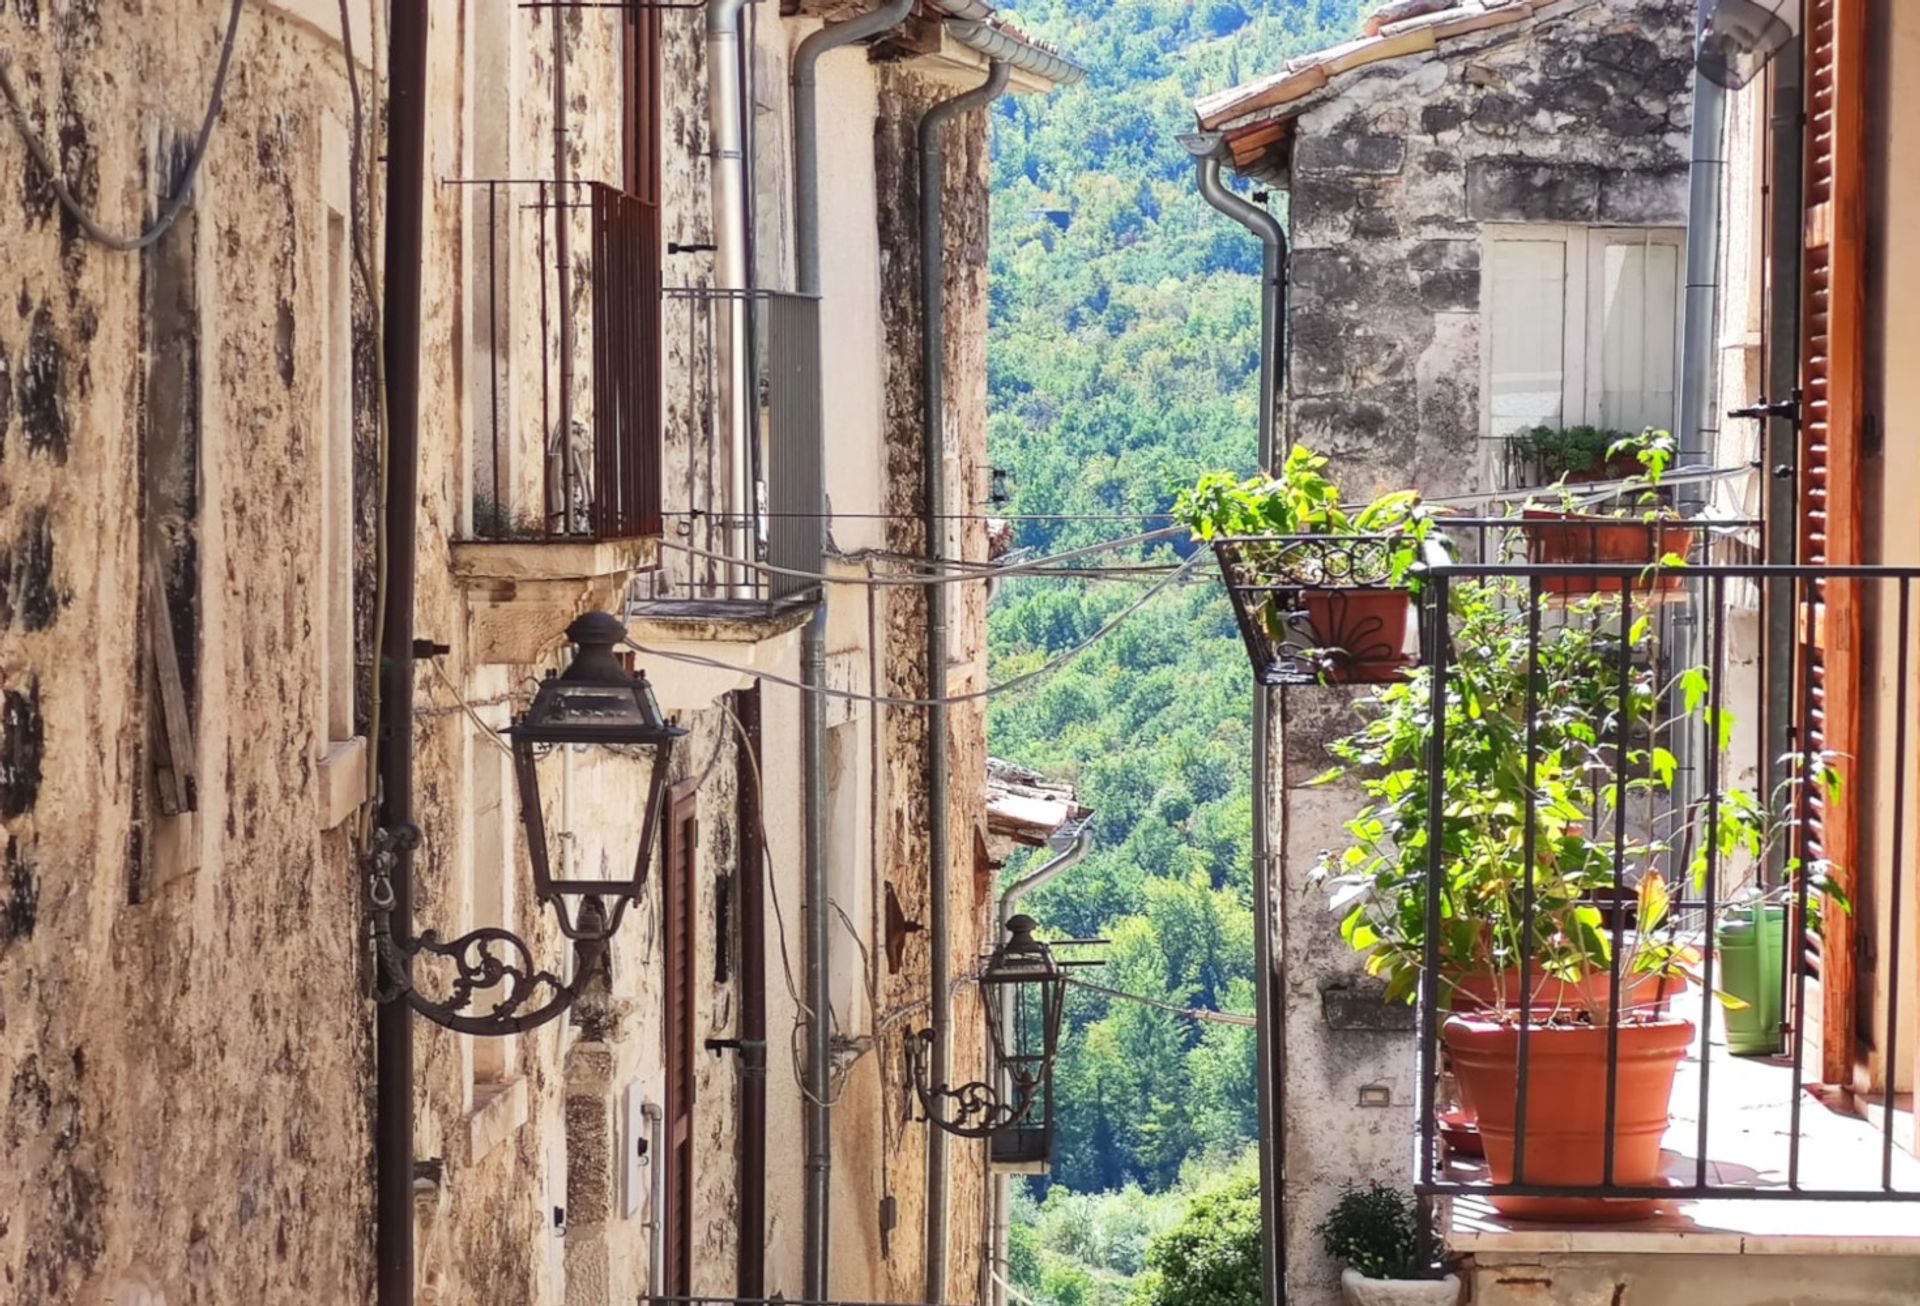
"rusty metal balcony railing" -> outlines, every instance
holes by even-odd
[[[1402,765],[1425,816],[1379,834],[1385,879],[1418,916],[1418,935],[1398,942],[1417,970],[1419,1086],[1416,1188],[1425,1198],[1484,1199],[1516,1218],[1633,1219],[1621,1204],[1707,1199],[1920,1202],[1920,1170],[1895,1092],[1913,1035],[1901,1025],[1915,987],[1900,954],[1911,951],[1912,712],[1918,568],[1782,566],[1702,560],[1658,569],[1621,561],[1529,561],[1525,536],[1552,526],[1500,520],[1467,529],[1460,560],[1435,557],[1419,579],[1425,665],[1390,690],[1426,725],[1424,760]],[[1853,1008],[1883,1079],[1846,1114],[1809,1094],[1822,1080],[1822,1038],[1841,1039],[1851,1068],[1854,1034],[1829,1029],[1824,988],[1845,964],[1878,951],[1877,974],[1857,981],[1878,998]],[[1576,1092],[1591,1095],[1592,1130],[1581,1148],[1566,1143],[1565,1091],[1549,1088],[1561,1030],[1584,1027],[1595,1062]],[[1636,1028],[1671,1030],[1677,1087],[1636,1120],[1631,1088],[1644,1069]],[[1525,775],[1508,809],[1493,807],[1460,752],[1486,744]],[[1504,823],[1510,861],[1499,886],[1473,878],[1470,860],[1488,822]],[[1851,752],[1831,747],[1842,657],[1863,728]],[[1862,616],[1858,642],[1818,633],[1843,601]],[[1784,603],[1796,646],[1766,650],[1769,610]],[[1587,641],[1598,670],[1576,685],[1566,675],[1570,642]],[[1482,622],[1463,638],[1467,600],[1489,600],[1514,620]],[[1735,1037],[1727,1000],[1736,984],[1760,1035]],[[1479,1058],[1479,1090],[1446,1091],[1465,1058]],[[1489,1091],[1485,1057],[1508,1058]],[[1698,535],[1684,553],[1703,560],[1712,548]],[[1777,948],[1778,976],[1757,960]],[[1878,950],[1835,941],[1880,938]]]
[[[659,207],[607,184],[589,181],[485,179],[460,181],[470,197],[483,316],[477,324],[490,356],[488,374],[474,400],[483,420],[475,423],[473,535],[478,538],[615,540],[660,534],[662,381]]]
[[[657,609],[720,603],[734,610],[776,607],[815,594],[823,560],[823,528],[815,497],[823,473],[821,353],[818,298],[789,292],[678,287],[664,291],[666,356],[674,384],[667,392],[662,565],[636,580],[634,602]],[[736,369],[726,363],[735,350],[745,355]],[[744,394],[736,393],[736,377],[747,377]],[[735,423],[743,428],[742,439],[731,437]]]

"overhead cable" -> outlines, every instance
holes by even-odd
[[[150,226],[135,237],[118,236],[102,227],[70,191],[44,142],[38,137],[11,80],[12,52],[0,50],[0,94],[6,100],[10,116],[32,159],[46,176],[55,195],[85,235],[97,243],[116,252],[136,252],[151,246],[167,232],[187,206],[223,104],[227,80],[245,0],[233,0],[210,99],[201,127],[176,192]]]

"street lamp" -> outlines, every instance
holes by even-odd
[[[1067,974],[1047,943],[1034,937],[1035,920],[1018,914],[1007,922],[1008,936],[986,960],[979,979],[989,1041],[988,1080],[956,1086],[927,1084],[927,1066],[934,1033],[927,1029],[908,1041],[908,1053],[913,1085],[925,1119],[947,1132],[965,1138],[992,1138],[1016,1127],[1050,1137],[1052,1125],[1052,1071],[1059,1047]]]
[[[604,964],[607,946],[629,906],[641,896],[660,825],[659,817],[674,744],[687,731],[666,721],[644,673],[629,671],[612,650],[626,636],[623,622],[607,612],[579,616],[565,632],[576,651],[565,671],[546,675],[526,712],[505,731],[511,744],[536,898],[552,907],[562,933],[576,945],[574,975],[570,981],[535,964],[530,946],[505,926],[485,926],[444,942],[432,930],[400,943],[389,938],[380,901],[377,928],[390,997],[403,994],[414,1011],[447,1028],[474,1035],[508,1035],[534,1028],[562,1014]],[[539,760],[554,750],[572,746],[616,750],[650,763],[645,795],[640,807],[640,836],[629,873],[616,878],[554,877],[540,786]],[[423,953],[452,963],[454,975],[444,1000],[425,996],[410,980],[410,961]],[[375,864],[401,842],[418,842],[418,832],[410,827],[398,837],[383,831],[374,848]]]

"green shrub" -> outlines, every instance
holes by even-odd
[[[1374,1182],[1365,1188],[1349,1187],[1317,1229],[1328,1256],[1370,1278],[1397,1280],[1422,1278],[1428,1266],[1422,1255],[1419,1206],[1410,1194]]]
[[[1261,1234],[1258,1177],[1241,1176],[1197,1197],[1180,1223],[1152,1240],[1145,1257],[1149,1271],[1136,1289],[1133,1306],[1259,1306],[1261,1299]]]

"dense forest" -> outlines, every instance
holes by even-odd
[[[994,125],[990,375],[991,461],[1008,473],[1019,546],[1047,553],[1162,526],[1173,489],[1203,470],[1255,465],[1259,245],[1200,199],[1179,132],[1191,130],[1193,97],[1274,71],[1286,57],[1350,38],[1373,0],[1021,0],[1017,20],[1088,67],[1087,81],[1047,97],[1003,100]],[[1077,784],[1081,800],[1097,810],[1095,852],[1029,902],[1048,932],[1112,940],[1098,983],[1175,1008],[1251,1013],[1250,678],[1224,595],[1201,567],[1035,690],[995,700],[989,723],[994,753]],[[1076,989],[1058,1078],[1060,1141],[1053,1176],[1021,1196],[1013,1269],[1018,1291],[1041,1306],[1089,1306],[1154,1299],[1150,1254],[1189,1209],[1230,1210],[1254,1132],[1253,1031]],[[1017,674],[1084,640],[1137,598],[1149,580],[1124,572],[1093,578],[1025,578],[1004,584],[990,616],[995,679]],[[1174,561],[1177,551],[1167,543],[1097,557],[1096,565]]]

